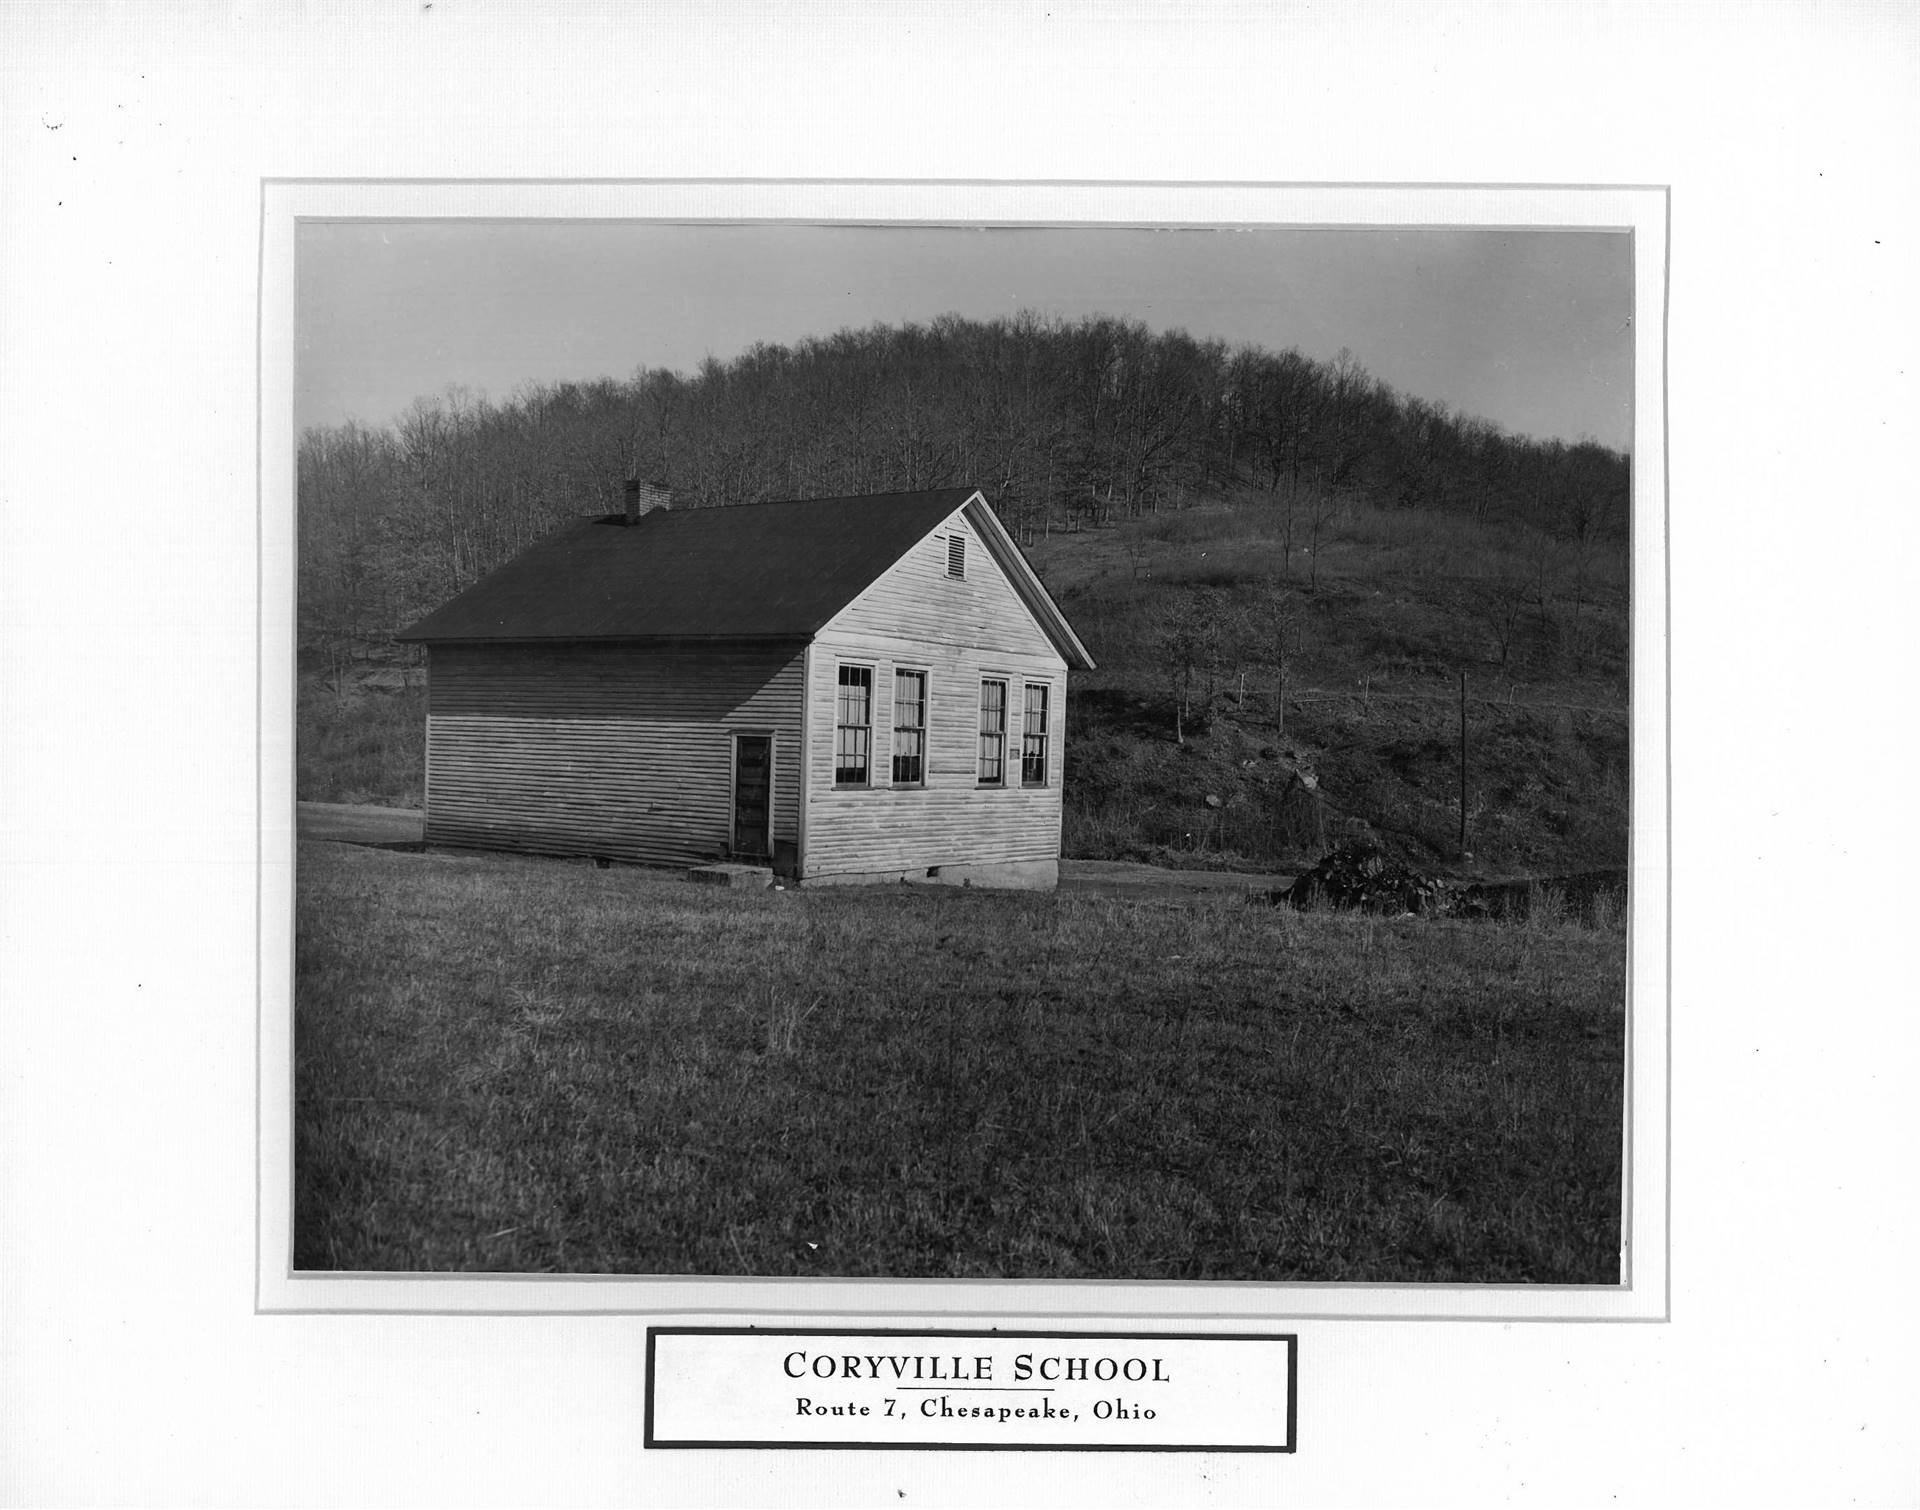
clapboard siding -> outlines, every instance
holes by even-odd
[[[1050,640],[1045,636],[961,510],[955,513],[823,626],[821,635],[877,635],[908,639],[932,645],[1031,651],[1065,668]],[[948,541],[956,536],[963,540],[967,560],[964,580],[947,576]]]
[[[1061,832],[1061,768],[1065,731],[1066,666],[976,536],[957,513],[844,609],[816,637],[811,663],[805,875],[905,871],[931,867],[1058,858]],[[852,662],[873,669],[873,785],[851,790],[834,786],[835,704],[839,667]],[[928,676],[927,772],[924,787],[896,789],[889,786],[895,669],[923,670]],[[982,677],[1002,677],[1008,682],[1008,783],[1001,788],[978,785],[977,739]],[[1028,682],[1049,687],[1050,739],[1046,786],[1026,788],[1019,781],[1020,715]],[[967,541],[966,578],[947,576],[947,538],[957,530]]]
[[[798,644],[773,650],[605,645],[446,645],[432,648],[432,711],[453,714],[492,714],[508,709],[555,717],[636,717],[651,721],[708,722],[758,728],[797,718],[801,652]]]
[[[730,840],[733,731],[774,731],[774,839],[792,844],[797,837],[803,656],[800,648],[715,650],[604,645],[530,646],[448,644],[432,649],[428,730],[428,842],[564,854],[593,854],[634,861],[678,864],[719,855]]]

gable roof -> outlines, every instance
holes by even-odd
[[[397,636],[400,640],[435,642],[562,640],[777,640],[809,638],[944,520],[964,506],[1023,600],[1072,666],[1091,667],[1090,658],[976,489],[950,489],[648,512],[630,527],[619,514],[580,520],[549,535]]]

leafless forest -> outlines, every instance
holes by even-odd
[[[621,480],[634,473],[668,480],[685,506],[969,483],[981,487],[1022,542],[1249,490],[1268,496],[1277,514],[1283,578],[1317,563],[1323,538],[1348,500],[1527,526],[1568,559],[1625,537],[1629,463],[1599,444],[1533,441],[1381,385],[1344,352],[1332,362],[1196,339],[1109,317],[1059,321],[1030,315],[987,322],[945,316],[927,325],[878,326],[787,346],[763,345],[689,375],[642,369],[629,380],[530,387],[496,403],[455,391],[419,400],[389,429],[347,425],[307,432],[299,454],[301,624],[304,635],[378,638],[472,582],[564,518],[619,505]]]

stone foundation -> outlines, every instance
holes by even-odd
[[[696,883],[737,888],[764,889],[774,884],[774,873],[770,867],[725,863],[691,867],[686,872],[686,879]]]
[[[904,884],[934,886],[963,886],[987,889],[1052,890],[1058,885],[1059,868],[1057,859],[945,865],[929,868],[808,875],[800,883],[805,888],[845,885]]]

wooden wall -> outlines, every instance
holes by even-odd
[[[806,838],[803,875],[920,870],[932,866],[1054,859],[1059,855],[1067,668],[962,516],[958,513],[831,621],[816,638],[810,659]],[[873,669],[873,759],[868,788],[835,788],[835,701],[838,667],[845,662]],[[894,668],[928,672],[927,772],[924,789],[890,788]],[[977,781],[977,739],[981,677],[1003,676],[1008,683],[1008,780],[1003,788],[981,788]],[[1021,688],[1031,680],[1050,688],[1050,747],[1046,786],[1025,789],[1019,778]],[[958,581],[947,577],[947,538],[955,530],[966,536],[967,577]]]
[[[793,843],[797,836],[803,648],[667,649],[610,645],[442,645],[432,646],[429,677],[427,842],[557,854],[589,854],[649,863],[689,863],[718,855],[730,839],[732,731],[776,730],[773,801],[775,843]]]

